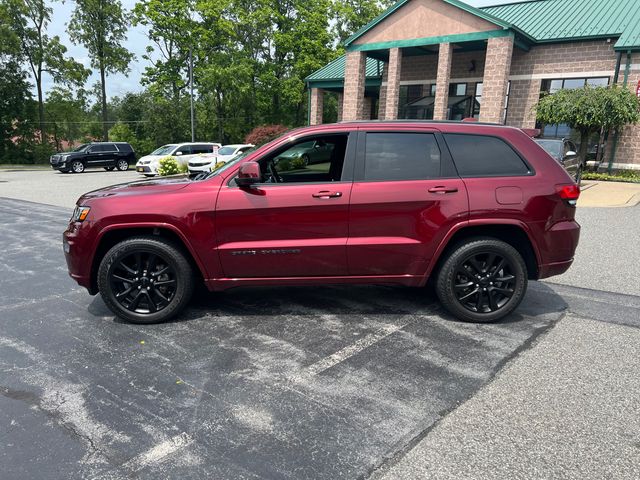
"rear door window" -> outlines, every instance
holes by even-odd
[[[364,181],[373,181],[425,180],[439,177],[441,169],[441,153],[434,135],[430,133],[366,133]]]
[[[528,175],[532,173],[530,169],[520,156],[516,153],[514,149],[503,140],[497,137],[481,135],[459,134],[444,134],[445,140],[450,151],[459,174],[462,177],[484,177],[507,176],[517,176]]]
[[[192,146],[190,145],[184,145],[177,149],[174,155],[180,152],[181,152],[182,155],[190,155],[192,152]]]

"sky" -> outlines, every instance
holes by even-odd
[[[107,97],[119,96],[130,91],[141,91],[140,80],[148,61],[141,58],[150,42],[143,27],[139,26],[130,29],[124,46],[135,55],[135,59],[131,62],[128,76],[118,74],[107,76]],[[90,69],[90,60],[85,47],[73,45],[66,32],[68,22],[75,5],[74,1],[68,0],[63,2],[59,1],[48,0],[49,5],[53,8],[53,14],[48,30],[49,36],[57,35],[61,38],[62,42],[68,49],[68,55]],[[467,3],[475,7],[500,4],[527,0],[466,0]],[[124,8],[128,11],[134,7],[136,0],[121,0]],[[43,87],[46,93],[53,86],[53,82],[45,76],[43,83]],[[85,86],[90,87],[100,79],[95,71]]]

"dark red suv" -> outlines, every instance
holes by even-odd
[[[299,129],[232,161],[207,176],[194,179],[178,177],[108,187],[81,196],[63,240],[70,275],[93,295],[99,292],[115,314],[134,323],[161,322],[179,313],[188,303],[196,282],[204,282],[212,292],[240,286],[358,283],[397,284],[422,288],[432,277],[442,304],[458,318],[470,321],[494,321],[512,312],[523,298],[528,281],[564,273],[571,265],[581,229],[574,219],[579,188],[559,164],[520,129],[493,125],[404,121],[332,124]],[[300,145],[319,145],[330,151],[327,161],[312,164],[287,153],[301,150]]]

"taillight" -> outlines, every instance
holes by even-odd
[[[564,184],[560,185],[556,185],[556,190],[559,196],[564,200],[570,205],[575,206],[579,197],[580,193],[580,189],[579,185],[575,184]]]

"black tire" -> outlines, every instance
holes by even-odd
[[[129,168],[129,164],[127,160],[121,159],[116,162],[116,168],[120,171],[127,171]]]
[[[113,171],[115,167],[113,166],[107,166],[109,167],[104,167],[104,170],[107,171]]]
[[[75,160],[71,162],[70,167],[70,171],[73,173],[83,173],[85,169],[85,166],[83,162],[79,160]]]
[[[469,239],[453,248],[440,269],[437,277],[436,292],[443,306],[458,319],[471,322],[485,323],[497,321],[515,310],[524,296],[528,281],[526,264],[518,251],[510,245],[494,238],[483,238],[478,237]]]
[[[98,288],[105,303],[115,315],[132,323],[143,324],[159,323],[168,320],[181,312],[190,300],[194,289],[194,274],[190,263],[180,249],[170,242],[157,237],[142,236],[128,239],[117,244],[108,251],[100,263],[97,280]]]

